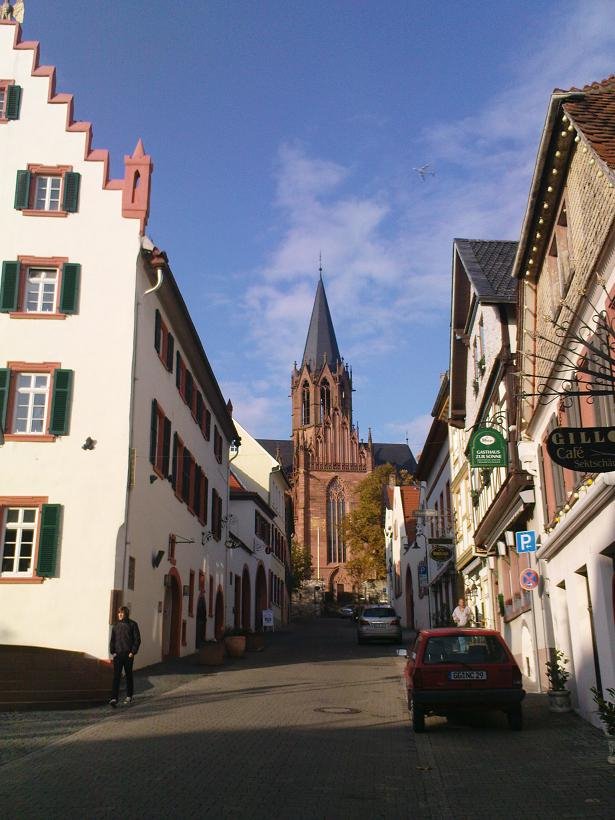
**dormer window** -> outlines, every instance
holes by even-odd
[[[65,216],[78,210],[80,182],[80,174],[72,171],[71,166],[58,166],[54,167],[30,165],[27,170],[17,170],[16,186],[14,206],[26,215],[42,215]]]

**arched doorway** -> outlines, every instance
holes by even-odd
[[[251,628],[250,618],[251,616],[251,592],[249,571],[247,567],[244,567],[242,577],[242,592],[241,615],[241,625],[243,629],[248,630]]]
[[[162,650],[162,658],[179,657],[181,640],[181,613],[182,599],[180,579],[176,569],[172,568],[166,578],[168,579],[165,588],[163,607]]]
[[[196,630],[195,647],[197,650],[202,646],[206,639],[206,627],[207,617],[205,596],[204,593],[200,593],[197,603],[196,622]]]
[[[255,628],[259,628],[262,627],[262,611],[267,608],[267,583],[264,569],[262,564],[259,564],[257,571],[255,589]]]
[[[225,626],[224,621],[224,597],[221,588],[218,588],[215,602],[214,633],[216,640],[221,640],[224,634],[224,630]]]
[[[407,566],[406,574],[405,591],[406,617],[406,624],[409,629],[415,629],[414,608],[413,587],[411,570],[410,566]]]

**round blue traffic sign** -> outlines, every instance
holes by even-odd
[[[538,586],[539,582],[539,577],[538,573],[534,570],[530,568],[526,568],[521,572],[520,577],[520,586],[525,590],[533,590]]]

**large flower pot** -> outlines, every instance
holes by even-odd
[[[224,663],[225,649],[225,645],[221,642],[203,644],[198,651],[198,662],[200,665],[211,666],[218,666]]]
[[[236,658],[240,658],[245,655],[246,647],[246,635],[234,635],[232,636],[227,636],[224,640],[227,653],[230,657]]]
[[[256,633],[251,633],[246,636],[246,647],[247,651],[258,652],[263,651],[265,647],[265,635],[261,631]]]
[[[607,740],[608,746],[608,752],[607,763],[615,765],[615,734],[609,734],[605,732]]]
[[[569,690],[565,689],[563,690],[548,690],[549,706],[549,711],[556,713],[563,713],[570,712],[572,708],[571,705],[571,694]]]

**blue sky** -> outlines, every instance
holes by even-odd
[[[354,369],[354,419],[365,437],[370,425],[375,441],[408,441],[416,454],[421,449],[442,372],[447,369],[452,238],[517,239],[550,92],[602,79],[615,71],[615,4],[609,0],[449,1],[425,3],[412,0],[190,0],[172,5],[159,0],[103,4],[27,0],[23,38],[41,42],[41,63],[57,66],[57,90],[75,94],[75,117],[93,122],[94,147],[110,149],[113,176],[123,176],[122,162],[141,136],[155,166],[148,236],[167,253],[225,397],[231,398],[237,419],[256,437],[290,436],[289,384],[293,361],[301,361],[322,253],[325,285],[341,352]],[[436,171],[423,182],[414,169],[427,163]]]

